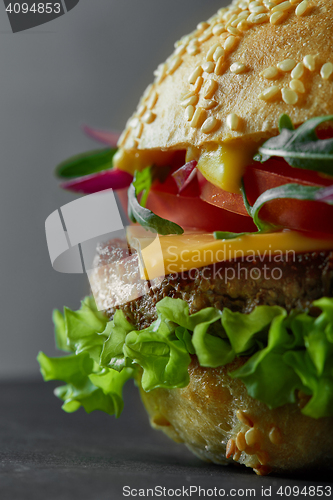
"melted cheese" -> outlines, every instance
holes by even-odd
[[[228,192],[233,193],[240,193],[241,181],[246,167],[252,160],[253,155],[258,145],[251,146],[240,141],[234,141],[221,144],[211,144],[206,146],[201,149],[200,154],[197,160],[198,161],[197,168],[208,181]],[[187,160],[193,153],[191,148],[186,157]]]
[[[233,259],[250,259],[256,257],[267,258],[280,263],[282,255],[286,256],[289,262],[293,262],[296,253],[333,249],[333,238],[321,239],[316,239],[295,231],[286,230],[279,232],[263,234],[246,235],[230,240],[215,240],[212,233],[188,233],[181,235],[160,236],[146,231],[143,227],[134,226],[127,228],[127,237],[130,245],[138,251],[141,262],[141,279],[152,279],[173,273],[179,273],[193,269]]]
[[[173,151],[169,152],[158,150],[125,150],[120,148],[116,153],[113,158],[113,165],[114,167],[132,174],[136,171],[140,171],[147,167],[154,165],[162,166],[167,165],[172,161]]]

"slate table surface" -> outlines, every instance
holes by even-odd
[[[204,498],[203,491],[199,494],[199,487],[206,490],[223,489],[226,497],[241,498],[249,497],[248,489],[252,489],[252,497],[261,498],[320,498],[316,496],[293,495],[293,486],[299,487],[299,492],[304,486],[333,485],[333,480],[329,473],[313,474],[285,477],[274,475],[263,477],[256,476],[252,471],[242,467],[225,467],[204,463],[189,452],[184,446],[172,442],[161,433],[151,429],[135,387],[129,384],[125,392],[125,409],[118,420],[99,411],[88,415],[82,409],[72,414],[67,414],[61,410],[61,403],[53,394],[54,384],[37,381],[13,382],[0,383],[0,500],[8,500],[78,500],[116,500],[124,498],[167,498],[168,489],[184,488],[181,498]],[[153,495],[151,489],[160,486],[161,496]],[[276,494],[281,485],[284,492],[283,496]],[[126,496],[122,493],[132,490],[132,496]],[[192,496],[187,496],[192,485]],[[217,495],[209,498],[222,498]]]

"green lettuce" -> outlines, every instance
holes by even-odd
[[[230,373],[231,377],[240,379],[245,385],[250,396],[264,403],[271,409],[296,401],[296,391],[300,390],[309,396],[309,400],[302,410],[305,415],[315,418],[333,415],[333,298],[323,298],[313,303],[320,313],[314,317],[305,312],[294,312],[288,315],[285,309],[277,306],[258,306],[249,314],[233,312],[226,308],[222,312],[212,306],[190,315],[188,304],[183,300],[166,297],[156,304],[157,318],[148,328],[136,330],[121,310],[117,310],[112,321],[108,321],[106,317],[96,309],[94,301],[91,297],[84,300],[79,311],[64,310],[64,315],[57,311],[53,315],[57,347],[69,353],[63,357],[49,358],[43,352],[37,356],[45,380],[62,380],[66,385],[57,388],[55,394],[64,401],[63,410],[73,412],[82,406],[86,411],[100,410],[119,416],[123,407],[122,390],[127,380],[140,378],[142,387],[146,392],[158,388],[174,389],[184,387],[189,383],[188,367],[191,361],[191,356],[196,355],[201,366],[214,367],[226,365],[238,357],[244,357],[245,363]]]

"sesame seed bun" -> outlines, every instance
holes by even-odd
[[[180,389],[156,389],[148,393],[141,390],[141,397],[150,416],[151,425],[155,428],[163,431],[171,438],[178,442],[185,442],[188,448],[200,458],[206,461],[225,465],[233,460],[252,468],[259,475],[265,475],[271,472],[284,473],[302,469],[313,470],[329,466],[332,462],[333,437],[331,432],[332,418],[313,419],[302,414],[301,409],[307,402],[306,396],[299,392],[296,403],[269,410],[266,405],[251,398],[240,381],[229,376],[228,372],[235,369],[245,362],[244,358],[237,360],[225,367],[213,368],[203,368],[194,358],[189,368],[190,382],[187,387]]]
[[[120,139],[119,146],[124,149],[184,149],[190,146],[200,147],[208,142],[221,142],[241,137],[245,139],[258,140],[276,134],[278,119],[282,113],[288,114],[295,125],[315,116],[333,114],[333,77],[330,73],[332,61],[333,33],[332,27],[333,15],[331,1],[319,0],[314,3],[304,1],[300,4],[292,2],[287,10],[276,10],[287,4],[272,1],[270,11],[261,3],[263,12],[253,13],[246,18],[245,2],[235,2],[227,9],[222,9],[206,23],[201,23],[195,31],[177,42],[175,51],[165,63],[159,66],[153,83],[146,91]],[[269,80],[261,73],[269,68],[276,68],[270,72],[277,75]],[[292,74],[292,69],[300,62],[304,67],[303,75],[300,66]],[[267,94],[269,87],[274,88]]]

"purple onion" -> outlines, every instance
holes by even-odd
[[[130,185],[133,179],[133,176],[127,172],[117,169],[112,169],[81,177],[60,184],[62,188],[73,192],[86,194],[90,194],[111,188],[115,190],[126,188]]]
[[[120,134],[115,132],[105,131],[92,128],[88,126],[85,125],[82,127],[85,134],[99,142],[106,144],[112,147],[112,148],[116,148],[117,147],[117,143],[120,136]]]
[[[326,187],[319,190],[317,192],[315,195],[315,199],[319,201],[326,202],[333,201],[333,185]]]
[[[186,188],[195,177],[197,172],[196,167],[198,162],[194,160],[187,163],[173,173],[172,172],[172,177],[173,177],[177,185],[178,189],[178,193],[182,192],[182,190]]]

